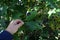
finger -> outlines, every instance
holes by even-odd
[[[10,24],[14,23],[14,21],[13,19],[10,23]]]
[[[16,22],[16,24],[23,24],[25,23],[21,20],[17,19]]]

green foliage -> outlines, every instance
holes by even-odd
[[[60,0],[0,0],[0,30],[2,30],[6,29],[6,28],[11,20],[15,19],[19,19],[23,20],[25,24],[24,23],[23,27],[20,28],[16,34],[14,34],[14,40],[59,40],[60,36]]]

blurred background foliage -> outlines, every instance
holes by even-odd
[[[19,19],[23,20],[25,24],[24,23],[23,27],[20,28],[16,34],[14,34],[14,36],[13,40],[60,40],[60,0],[0,0],[0,31],[6,29],[6,28],[10,22],[11,20],[15,19]]]

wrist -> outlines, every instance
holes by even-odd
[[[11,30],[7,29],[5,30],[13,35],[14,34]]]

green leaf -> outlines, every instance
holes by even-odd
[[[20,13],[12,13],[13,16],[11,17],[14,19],[21,19],[20,15],[21,16],[24,14]]]
[[[30,21],[32,22],[26,22],[26,25],[29,30],[33,31],[34,30],[38,30],[44,28],[36,22]]]
[[[36,17],[37,13],[36,11],[31,11],[30,14],[32,15],[26,16],[26,20],[28,21],[32,20]]]

